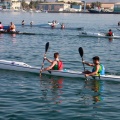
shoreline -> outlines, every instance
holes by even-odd
[[[76,13],[89,14],[120,14],[120,11],[119,13],[113,12],[101,12],[97,13],[85,12],[77,12],[65,11],[48,11],[48,13]]]

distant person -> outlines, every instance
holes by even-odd
[[[66,28],[65,27],[64,23],[62,23],[61,28],[62,29]]]
[[[48,59],[48,58],[45,57],[44,59],[48,61],[50,63],[52,64],[46,68],[45,68],[40,72],[50,70],[62,70],[63,68],[63,63],[59,58],[59,53],[54,53],[54,60],[53,61]]]
[[[109,29],[109,33],[108,31],[107,36],[113,36],[113,33],[111,29]]]
[[[31,21],[30,24],[31,28],[33,24],[33,21]]]
[[[15,32],[16,30],[16,26],[11,22],[10,24],[10,28],[9,28],[11,32]]]
[[[87,71],[83,72],[87,78],[87,76],[96,76],[105,75],[105,69],[103,65],[101,64],[100,63],[100,58],[97,56],[96,56],[91,59],[93,59],[93,63],[92,64],[87,62],[83,61],[83,63],[89,66],[93,67],[92,72],[91,71]]]
[[[55,28],[55,23],[52,23],[51,26],[51,28]]]
[[[23,21],[22,19],[22,25],[26,24],[25,23],[24,19]]]
[[[120,26],[120,20],[118,23],[118,26]]]
[[[0,23],[0,31],[3,31],[3,26],[1,22]]]

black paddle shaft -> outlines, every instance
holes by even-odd
[[[49,47],[49,42],[47,42],[45,46],[45,53],[43,59],[43,64],[42,62],[41,71],[42,69],[43,68],[45,59],[44,58],[45,57]]]
[[[80,55],[81,56],[84,69],[85,72],[85,66],[83,62],[83,53],[84,55],[83,48],[81,46],[78,50]]]

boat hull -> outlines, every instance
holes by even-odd
[[[37,67],[31,66],[25,63],[21,62],[12,61],[0,60],[0,69],[9,70],[19,71],[23,72],[27,72],[39,74],[40,72],[40,67]],[[42,74],[51,75],[65,77],[80,78],[85,78],[84,74],[83,73],[78,71],[64,70],[49,70],[51,71],[46,71],[42,72]],[[94,79],[107,80],[113,80],[113,79],[118,81],[120,80],[120,76],[110,75],[102,75],[99,77],[100,76],[95,76],[94,75]],[[89,79],[93,78],[93,77],[89,77]]]
[[[114,36],[116,35],[112,36],[106,36],[106,35],[101,33],[97,33],[85,32],[80,32],[79,35],[81,37],[90,37],[103,38],[109,38],[116,39],[120,39],[120,36]]]

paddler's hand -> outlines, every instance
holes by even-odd
[[[46,58],[48,57],[44,57],[44,60],[48,59]]]
[[[85,74],[86,77],[90,76],[88,75],[90,74]]]
[[[83,61],[81,62],[85,64],[85,61]]]

